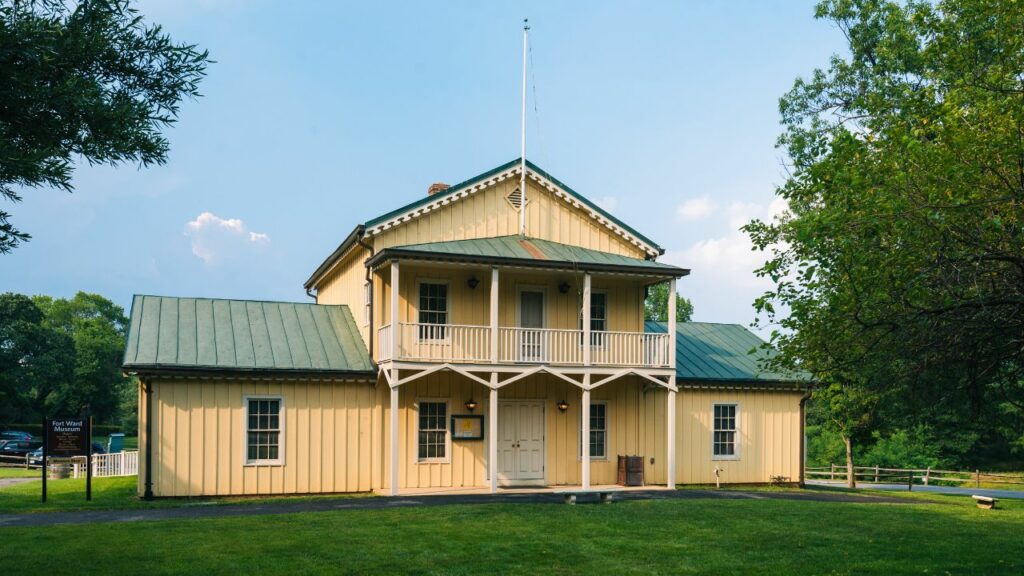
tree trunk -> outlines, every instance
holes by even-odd
[[[844,441],[846,449],[847,487],[850,488],[856,488],[856,480],[854,468],[853,453],[853,446],[852,439],[848,437],[844,437]]]

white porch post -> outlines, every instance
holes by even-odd
[[[582,312],[583,346],[583,363],[586,367],[591,365],[591,337],[590,333],[591,329],[591,275],[587,272],[584,277]]]
[[[391,342],[391,358],[393,362],[399,360],[398,353],[400,348],[401,332],[399,324],[399,263],[396,259],[391,261],[391,277],[390,310],[392,335]]]
[[[581,481],[582,489],[587,490],[590,486],[590,408],[591,402],[589,386],[590,384],[590,375],[585,373],[583,382],[585,387],[582,392],[581,415],[582,428],[581,433],[581,465],[582,479]]]
[[[491,372],[491,387],[489,393],[489,417],[488,436],[489,440],[488,447],[488,455],[489,487],[492,494],[497,492],[497,487],[498,463],[497,465],[498,449],[497,445],[498,439],[498,372]]]
[[[497,267],[492,268],[490,295],[490,331],[491,362],[496,364],[499,359],[499,335],[498,324],[499,318],[498,314],[499,292],[499,271]],[[494,383],[492,377],[492,384]]]
[[[667,487],[671,489],[675,487],[676,447],[676,411],[677,393],[670,389],[667,395],[667,440],[666,444],[667,448]],[[675,377],[673,376],[668,380],[671,385],[675,385]]]
[[[670,387],[667,397],[667,453],[667,485],[670,489],[675,487],[676,469],[676,422],[677,394],[675,390],[676,384],[676,372],[677,360],[676,349],[677,329],[676,316],[677,312],[676,279],[672,278],[669,283],[668,321],[669,343],[669,363],[672,373],[669,378]]]
[[[398,413],[399,407],[399,390],[398,386],[393,386],[390,391],[390,495],[394,496],[398,496],[399,473],[398,475],[399,451],[399,417]],[[397,370],[394,371],[397,376]]]

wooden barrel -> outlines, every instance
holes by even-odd
[[[49,462],[49,472],[48,479],[65,479],[71,477],[71,463],[68,461]]]

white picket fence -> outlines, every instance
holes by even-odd
[[[130,476],[138,474],[138,450],[103,454],[96,454],[92,456],[92,477],[100,477]],[[85,465],[85,457],[72,459],[72,478],[86,477]]]

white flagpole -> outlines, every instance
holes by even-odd
[[[527,203],[526,184],[526,119],[527,93],[527,79],[528,35],[529,28],[527,19],[524,19],[523,52],[522,71],[522,98],[521,121],[521,168],[520,191],[520,236],[526,236],[526,221],[525,212]]]

